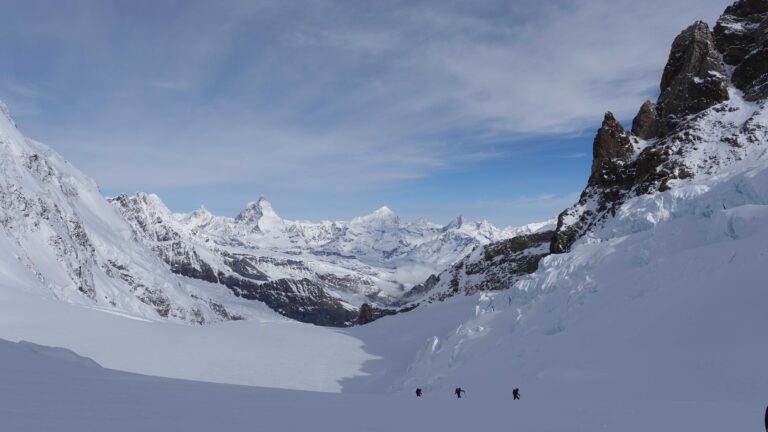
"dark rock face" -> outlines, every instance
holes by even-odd
[[[577,203],[560,213],[555,231],[519,237],[487,245],[464,258],[450,269],[418,286],[419,290],[436,289],[430,300],[442,300],[457,294],[508,288],[537,269],[541,259],[552,253],[568,252],[574,242],[617,213],[626,200],[632,197],[668,190],[674,180],[690,178],[695,172],[706,172],[722,163],[715,157],[696,161],[696,165],[686,166],[686,156],[705,140],[712,140],[711,131],[702,129],[702,123],[696,122],[707,114],[735,110],[733,106],[716,106],[728,100],[728,76],[723,60],[734,67],[732,83],[744,91],[747,99],[756,100],[768,97],[768,21],[768,0],[741,0],[728,8],[715,29],[715,36],[704,22],[695,22],[675,39],[661,81],[661,94],[656,104],[646,100],[633,121],[631,134],[626,131],[611,113],[607,113],[594,139],[591,175]],[[736,150],[747,140],[759,140],[761,135],[745,138],[738,133],[761,130],[748,120],[744,125],[729,130],[719,138],[724,145]],[[734,152],[727,157],[735,160],[743,156]],[[637,138],[649,141],[642,144]],[[515,296],[525,296],[520,291]]]
[[[144,193],[131,197],[123,194],[109,200],[114,205],[119,208],[126,220],[132,227],[137,236],[150,240],[149,246],[169,267],[172,272],[181,275],[214,283],[219,282],[211,265],[203,260],[195,250],[184,242],[181,236],[171,226],[164,224],[160,216],[148,213],[144,209],[151,208],[150,197]]]
[[[716,48],[714,38],[706,23],[698,21],[686,29],[675,38],[661,81],[661,92],[657,105],[662,133],[672,131],[686,116],[697,113],[728,99],[726,71],[721,55]]]
[[[368,303],[363,303],[360,308],[357,319],[357,325],[363,325],[371,322],[375,320],[374,316],[373,309]]]
[[[480,254],[472,254],[466,257],[453,266],[449,271],[451,277],[447,284],[449,289],[437,294],[435,300],[443,300],[459,293],[470,294],[480,291],[499,290],[508,288],[521,277],[535,272],[541,259],[550,254],[549,247],[554,231],[544,231],[544,232],[522,235],[483,246]]]
[[[397,303],[399,305],[406,304],[412,300],[418,298],[423,295],[427,293],[437,286],[440,281],[440,277],[434,274],[433,274],[428,277],[426,281],[411,288],[403,297],[401,301]]]
[[[638,113],[633,120],[632,125],[631,133],[639,138],[647,140],[657,137],[659,132],[658,114],[657,113],[655,104],[648,100],[642,105]]]
[[[605,117],[593,143],[593,159],[592,170],[587,187],[582,193],[577,209],[571,208],[567,209],[558,216],[558,223],[556,231],[552,237],[550,252],[555,253],[561,253],[566,252],[583,231],[590,227],[593,216],[598,212],[603,212],[609,209],[614,210],[621,194],[629,181],[627,168],[635,152],[629,135],[609,111]],[[589,201],[596,201],[593,209],[586,208]]]
[[[724,61],[733,67],[732,82],[736,87],[744,92],[745,99],[753,101],[768,97],[768,0],[741,0],[728,7],[718,21],[714,30],[715,40],[718,48],[723,54]]]
[[[768,0],[740,0],[726,8],[722,16],[718,20],[713,30],[718,50],[722,53],[725,63],[731,65],[737,65],[743,61],[754,48],[758,40],[758,33],[754,31],[764,22],[768,13]]]
[[[138,237],[147,240],[147,244],[168,266],[173,273],[224,285],[239,297],[261,301],[280,314],[303,322],[327,326],[346,326],[354,324],[359,312],[328,293],[327,287],[341,288],[358,281],[321,275],[318,282],[307,279],[294,280],[290,279],[271,280],[258,266],[265,265],[296,268],[310,272],[303,262],[289,259],[220,252],[224,265],[216,268],[201,258],[193,245],[185,241],[181,234],[170,224],[165,223],[151,196],[143,194],[132,197],[121,195],[111,200],[124,216]],[[160,291],[143,286],[135,289],[139,300],[154,307],[162,317],[168,316],[172,306]],[[253,203],[245,210],[250,218],[257,221],[262,212],[259,203]],[[210,306],[222,319],[242,319],[230,313],[221,305]],[[375,312],[374,319],[385,315],[381,312]]]
[[[356,322],[357,325],[364,325],[384,317],[406,312],[410,311],[416,308],[419,304],[412,304],[399,309],[379,308],[366,303],[361,305]]]
[[[359,311],[349,308],[337,298],[330,295],[320,286],[308,279],[281,279],[260,283],[234,276],[219,273],[219,281],[232,290],[237,296],[251,300],[259,300],[275,311],[287,317],[303,322],[326,326],[340,327],[349,326],[357,320]]]
[[[593,143],[593,160],[590,178],[588,184],[596,186],[609,186],[615,184],[621,176],[624,167],[629,161],[634,152],[629,136],[621,125],[615,118],[611,112],[606,112],[602,125],[599,129]]]
[[[686,29],[674,40],[661,81],[661,93],[656,105],[646,100],[633,120],[632,135],[645,140],[657,139],[638,153],[632,148],[634,137],[624,133],[620,126],[607,116],[595,139],[592,175],[578,202],[559,215],[557,228],[550,246],[551,253],[567,252],[574,242],[606,218],[613,216],[628,197],[668,190],[671,180],[688,178],[693,175],[685,165],[683,156],[703,139],[688,120],[695,120],[700,113],[728,99],[728,78],[725,63],[734,66],[731,83],[745,92],[745,99],[756,100],[768,97],[768,0],[741,0],[728,7],[712,33],[705,22],[697,22]]]

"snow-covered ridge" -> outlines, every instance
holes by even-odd
[[[226,308],[220,301],[229,297],[224,290],[203,289],[176,276],[141,242],[134,237],[132,229],[102,196],[95,183],[47,146],[24,137],[4,108],[0,121],[0,216],[0,243],[2,251],[0,258],[0,274],[4,281],[71,303],[129,314],[150,319],[166,319],[195,323],[212,322],[237,316],[250,317],[261,307],[250,308],[230,302]]]
[[[94,182],[45,145],[23,137],[3,105],[0,121],[0,190],[2,234],[6,247],[8,265],[2,267],[8,280],[17,280],[66,302],[152,319],[167,319],[197,323],[242,319],[265,314],[265,306],[290,318],[317,324],[343,326],[359,322],[358,309],[365,302],[376,308],[375,316],[395,312],[383,310],[405,303],[404,295],[433,273],[437,273],[478,246],[506,238],[530,228],[500,230],[487,222],[471,222],[459,217],[443,227],[424,220],[402,221],[391,209],[383,207],[368,215],[344,221],[318,223],[283,220],[264,197],[249,203],[235,218],[216,216],[203,208],[188,214],[173,214],[156,195],[140,193],[130,197],[123,195],[105,201]]]
[[[486,221],[472,222],[460,217],[443,226],[421,219],[411,222],[403,221],[389,208],[383,207],[370,214],[347,221],[325,221],[317,223],[282,219],[264,197],[247,204],[235,218],[214,215],[204,208],[188,213],[173,214],[155,194],[138,193],[133,196],[122,195],[109,200],[132,226],[135,234],[177,274],[227,286],[237,296],[261,301],[288,317],[323,325],[346,325],[358,321],[357,308],[366,302],[377,308],[390,308],[407,302],[405,297],[413,286],[458,260],[476,247],[540,228],[542,224],[501,230]]]

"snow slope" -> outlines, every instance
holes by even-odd
[[[513,235],[515,229],[499,230],[486,222],[474,223],[459,218],[443,227],[421,220],[409,223],[403,222],[387,207],[349,222],[297,222],[283,220],[264,198],[248,204],[236,218],[217,217],[202,209],[190,214],[173,214],[157,196],[139,193],[131,198],[123,195],[106,202],[95,183],[47,146],[22,136],[3,104],[0,120],[0,244],[8,252],[0,266],[4,280],[24,279],[23,284],[64,302],[113,310],[154,320],[161,319],[197,324],[259,317],[265,306],[289,318],[320,325],[347,326],[357,322],[359,305],[367,302],[379,307],[394,306],[411,287],[464,255],[474,247]]]
[[[768,169],[764,160],[750,161],[702,181],[650,197],[640,197],[625,205],[626,212],[593,236],[578,243],[570,253],[544,257],[539,270],[507,291],[454,298],[399,317],[388,317],[351,332],[366,342],[366,351],[381,355],[388,352],[418,353],[404,356],[399,367],[376,368],[377,361],[370,362],[371,376],[353,380],[350,387],[358,390],[388,385],[392,391],[409,392],[416,385],[436,391],[447,391],[457,383],[468,383],[500,397],[517,385],[536,399],[634,400],[752,403],[768,399],[768,373],[765,369],[768,291],[762,282],[768,251]],[[408,336],[389,341],[384,334],[396,334],[410,328]],[[417,323],[432,323],[427,329]]]
[[[463,270],[482,259],[490,264],[472,275],[472,284],[453,287],[443,279],[432,285],[430,293],[451,293],[412,311],[341,331],[289,322],[265,310],[258,311],[259,320],[229,322],[199,327],[143,320],[140,314],[122,315],[66,304],[43,294],[12,248],[0,249],[1,269],[8,277],[0,288],[0,338],[64,346],[109,367],[168,376],[309,390],[342,391],[336,394],[225,386],[134,376],[103,370],[72,354],[0,342],[0,385],[12,391],[0,392],[0,415],[9,427],[26,430],[95,430],[176,429],[198,430],[257,427],[267,430],[450,430],[514,429],[538,431],[760,430],[768,397],[768,359],[765,269],[768,258],[768,107],[760,85],[752,86],[749,98],[732,84],[730,74],[713,76],[729,94],[705,109],[676,118],[670,133],[642,140],[626,132],[608,115],[595,143],[610,156],[598,161],[583,199],[561,215],[555,233],[575,227],[558,245],[558,252],[539,257],[535,271],[519,273],[504,289],[477,292],[478,279],[494,275],[498,256],[483,257],[499,243],[480,248],[464,259]],[[696,49],[706,49],[705,63],[719,65],[706,25],[698,22],[685,31]],[[737,2],[735,6],[763,7],[768,24],[768,1]],[[383,211],[370,226],[388,225],[391,218]],[[460,402],[450,396],[457,385],[468,392]],[[690,74],[678,88],[683,91],[699,82]],[[511,389],[520,387],[523,401],[511,401]],[[413,397],[415,387],[425,388],[425,398]],[[266,232],[277,226],[271,223],[257,229]],[[630,167],[645,169],[623,177]],[[193,218],[208,218],[202,211]]]
[[[43,295],[70,303],[119,311],[152,319],[167,319],[180,322],[201,323],[231,319],[231,314],[245,317],[258,316],[261,306],[230,302],[234,296],[222,290],[204,290],[175,276],[156,255],[134,237],[132,229],[102,196],[95,183],[49,148],[23,136],[3,106],[0,121],[0,245],[3,254],[0,263],[0,277],[4,284],[18,283]],[[229,311],[222,303],[233,303],[235,310]]]
[[[512,402],[507,398],[491,397],[471,387],[465,398],[456,401],[449,394],[428,392],[419,400],[410,395],[335,394],[221,385],[134,375],[101,368],[92,364],[85,364],[72,354],[62,350],[41,352],[39,346],[0,341],[0,384],[4,390],[0,395],[0,415],[4,429],[31,432],[56,430],[65,432],[158,430],[217,431],[263,430],[272,431],[369,431],[418,430],[464,431],[475,430],[577,431],[620,430],[630,432],[654,430],[695,430],[700,431],[759,430],[764,408],[762,404],[750,402],[640,400],[630,404],[613,400],[538,400],[523,391],[523,400]]]
[[[17,338],[70,346],[102,363],[106,352],[117,349],[127,364],[141,359],[133,353],[160,351],[149,359],[178,367],[199,357],[224,358],[217,364],[246,379],[241,363],[232,362],[246,349],[254,349],[249,361],[274,357],[274,369],[253,363],[251,372],[262,377],[249,382],[266,385],[290,382],[291,376],[327,354],[339,368],[336,376],[318,366],[307,374],[333,380],[328,386],[310,386],[296,378],[294,388],[343,390],[340,395],[222,386],[128,375],[91,368],[59,370],[48,365],[35,369],[35,361],[10,361],[4,351],[0,372],[3,388],[19,389],[4,393],[0,409],[8,426],[26,430],[44,430],[53,424],[94,431],[107,425],[114,430],[173,428],[236,430],[257,425],[266,430],[302,430],[309,427],[325,430],[393,430],[407,428],[454,430],[514,428],[533,431],[580,430],[695,430],[700,431],[759,430],[768,394],[768,374],[765,370],[768,291],[761,282],[768,251],[768,168],[762,159],[750,160],[678,188],[630,201],[611,224],[575,245],[570,253],[544,257],[540,270],[508,291],[459,296],[340,333],[324,328],[287,323],[301,328],[266,337],[276,329],[261,327],[261,336],[248,321],[196,327],[129,320],[52,301],[39,314],[68,325],[56,333],[51,322],[32,325],[43,318],[4,314],[0,327],[5,338],[15,322]],[[4,289],[3,307],[28,310],[19,298],[39,305],[39,299]],[[349,338],[350,342],[300,349],[308,339],[325,338],[327,331]],[[135,339],[154,338],[151,348],[129,336],[137,332],[130,322],[153,327]],[[468,390],[467,399],[451,399],[450,392],[458,385]],[[97,328],[111,329],[85,352]],[[520,386],[524,400],[511,402],[510,391]],[[411,395],[417,385],[425,389],[425,397],[418,400]],[[219,369],[208,364],[189,375]],[[249,338],[264,343],[252,348],[245,343]],[[305,359],[302,367],[286,359]],[[179,347],[183,355],[167,357]],[[355,363],[347,358],[357,351]]]
[[[109,310],[72,305],[53,299],[42,297],[36,292],[0,284],[0,337],[13,341],[26,340],[41,344],[66,347],[95,360],[104,367],[152,375],[236,384],[333,392],[341,389],[339,380],[361,374],[361,365],[372,357],[361,349],[362,342],[336,330],[294,322],[266,309],[258,319],[224,322],[202,326],[193,326],[150,320]]]

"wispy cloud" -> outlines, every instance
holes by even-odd
[[[696,18],[712,21],[730,0],[561,0],[549,2],[489,0],[469,3],[437,1],[385,2],[318,0],[238,2],[173,1],[103,2],[73,1],[52,9],[44,2],[11,0],[0,18],[0,94],[22,118],[26,131],[57,148],[108,188],[130,190],[234,184],[357,193],[425,178],[464,164],[495,160],[533,137],[574,134],[596,126],[607,109],[627,120],[645,98],[654,96],[672,37]],[[562,157],[581,158],[580,151]],[[49,97],[40,101],[39,88]]]
[[[571,153],[563,154],[559,156],[561,158],[570,159],[585,158],[590,156],[589,153],[583,152],[578,152],[574,153]]]

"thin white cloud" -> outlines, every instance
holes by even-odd
[[[0,34],[6,42],[19,33],[39,43],[56,45],[56,58],[47,65],[46,85],[66,117],[44,120],[35,137],[52,144],[108,188],[130,190],[235,183],[356,192],[426,177],[461,164],[506,155],[524,137],[575,133],[598,125],[606,109],[627,120],[656,89],[672,38],[684,27],[698,18],[712,21],[730,0],[601,0],[445,2],[441,1],[389,2],[309,1],[185,2],[183,9],[157,2],[149,15],[125,22],[120,7],[130,7],[130,2],[50,12],[30,13],[28,26],[1,25]],[[14,100],[34,100],[16,89]]]
[[[559,156],[560,158],[571,159],[585,158],[590,156],[590,154],[585,152],[577,152],[573,153],[569,153],[565,154]]]

